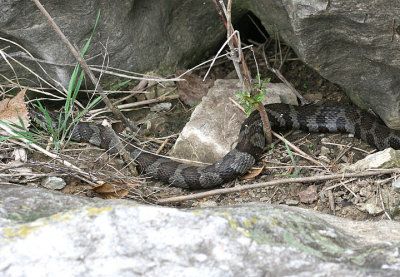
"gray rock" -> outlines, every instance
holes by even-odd
[[[0,186],[0,193],[0,257],[0,276],[38,276],[60,274],[71,276],[280,276],[342,275],[369,276],[394,276],[400,274],[400,261],[397,249],[400,245],[400,224],[396,222],[357,222],[320,214],[311,210],[262,204],[250,204],[241,206],[196,210],[183,210],[141,205],[127,201],[110,201],[73,197],[50,191],[14,186]],[[21,210],[23,205],[25,210],[42,215],[36,218],[13,218],[12,214]],[[53,209],[61,204],[65,210]],[[35,198],[26,204],[25,198]]]
[[[387,148],[385,150],[369,155],[363,159],[356,162],[356,163],[346,166],[340,170],[350,172],[361,171],[369,169],[388,168],[393,167],[400,166],[400,150],[395,150],[391,148]]]
[[[377,1],[315,0],[294,0],[290,1],[272,0],[251,0],[234,2],[232,16],[233,20],[239,20],[247,11],[251,11],[257,16],[271,35],[278,34],[282,40],[289,44],[303,61],[329,80],[342,86],[357,105],[366,108],[371,107],[390,127],[400,129],[399,89],[400,61],[400,35],[397,30],[400,2],[396,0]],[[102,14],[87,56],[92,57],[104,51],[105,44],[109,58],[109,66],[137,72],[153,71],[171,73],[177,68],[194,64],[204,58],[206,51],[214,51],[225,36],[225,29],[211,1],[183,1],[169,0],[165,1],[147,0],[108,1],[104,0],[90,1],[51,1],[45,5],[55,21],[61,28],[72,43],[82,47],[90,34],[98,11],[101,9]],[[0,5],[0,27],[3,37],[19,43],[28,50],[37,58],[60,64],[76,63],[74,59],[36,7],[32,1],[3,1]],[[51,77],[67,86],[72,70],[72,66],[57,66],[43,64],[44,67]],[[26,70],[22,70],[14,63],[20,82],[24,83],[26,77],[30,86],[37,83],[36,78],[29,77]],[[21,51],[17,46],[0,39],[0,48],[9,53]],[[2,62],[0,66],[0,73],[13,78],[15,74],[6,63]],[[26,64],[40,74],[45,75],[32,61]],[[88,63],[102,65],[102,57],[99,56]]]
[[[242,89],[237,79],[231,80],[216,80],[214,85],[193,112],[189,121],[183,129],[170,154],[175,157],[204,162],[213,163],[220,160],[223,156],[233,148],[234,144],[238,137],[240,127],[246,116],[240,109],[229,100],[229,98],[235,99],[237,93]],[[269,83],[266,88],[267,94],[263,102],[265,104],[284,102],[290,104],[297,104],[296,97],[286,85]]]
[[[400,193],[400,179],[398,179],[392,182],[392,188],[395,192]]]
[[[163,102],[165,103],[160,103],[155,105],[150,108],[150,111],[157,112],[162,112],[170,110],[172,106],[172,103],[168,102]]]
[[[400,272],[400,223],[385,221],[375,222],[358,222],[321,214],[312,210],[291,207],[262,204],[248,204],[240,206],[185,210],[142,205],[130,201],[88,199],[63,195],[55,192],[16,186],[0,186],[0,266],[0,276],[45,276],[59,274],[70,276],[351,276],[398,276]],[[22,209],[41,216],[24,218],[14,218],[13,213],[20,213]],[[26,198],[35,200],[27,203]]]
[[[372,199],[375,201],[368,201],[365,203],[361,203],[357,204],[357,208],[361,211],[366,212],[371,215],[375,216],[380,214],[384,212],[383,208],[378,204],[380,203],[376,203],[376,199]]]
[[[299,201],[298,200],[290,199],[286,199],[285,202],[286,205],[291,206],[295,206],[299,204]]]
[[[395,0],[389,0],[382,2],[364,0],[360,1],[332,0],[294,0],[290,1],[270,0],[265,1],[254,0],[249,3],[253,12],[262,22],[264,26],[270,34],[278,33],[282,40],[289,44],[303,61],[320,73],[323,77],[343,87],[352,100],[358,105],[365,108],[372,108],[390,127],[400,129],[400,113],[398,97],[399,93],[400,59],[400,35],[396,30],[399,24],[398,16],[400,8],[400,2]]]
[[[91,34],[99,10],[101,10],[101,16],[92,41],[87,53],[87,59],[106,52],[109,58],[109,66],[136,72],[145,72],[155,70],[166,73],[174,72],[177,66],[182,67],[204,58],[205,51],[216,48],[222,39],[226,36],[225,29],[213,4],[202,1],[178,1],[174,0],[162,1],[153,0],[137,1],[130,0],[122,1],[93,0],[85,1],[73,0],[60,2],[50,1],[44,5],[47,10],[72,44],[82,48]],[[52,78],[67,86],[76,60],[72,56],[66,46],[55,33],[46,19],[32,1],[0,1],[0,22],[1,36],[18,43],[24,47],[36,58],[59,64],[72,64],[72,66],[58,66],[42,64]],[[24,83],[23,77],[29,78],[27,84],[31,86],[38,85],[37,80],[19,67],[14,62],[19,80]],[[11,43],[0,39],[0,48],[8,53],[15,53],[23,50]],[[10,77],[14,77],[14,73],[1,58],[0,71]],[[35,64],[19,57],[18,59],[28,65],[36,72],[48,78]],[[88,61],[89,64],[101,65],[103,61],[102,55]],[[240,17],[245,11],[236,6],[233,10],[233,16]],[[107,76],[102,76],[104,81]]]
[[[66,183],[62,178],[53,176],[50,176],[45,178],[41,181],[41,185],[46,188],[50,189],[55,190],[63,189],[66,185]]]

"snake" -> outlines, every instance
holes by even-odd
[[[129,154],[130,158],[137,166],[140,173],[176,187],[188,189],[207,189],[217,187],[245,174],[261,157],[264,149],[267,145],[262,122],[259,111],[254,111],[242,124],[239,133],[236,146],[231,150],[218,162],[211,165],[201,166],[193,166],[151,153],[131,143],[124,145],[121,138],[121,134],[116,133],[113,129],[94,122],[80,122],[73,127],[69,138],[74,141],[89,143],[107,150],[112,154],[121,154],[123,150]],[[391,129],[384,124],[382,120],[370,113],[350,105],[326,105],[320,106],[314,105],[296,106],[285,104],[270,104],[265,106],[272,130],[289,129],[303,130],[307,132],[328,133],[349,133],[380,150],[390,147],[396,149],[400,149],[400,130]]]

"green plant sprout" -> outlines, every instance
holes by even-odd
[[[253,110],[257,109],[257,103],[261,102],[264,98],[266,94],[266,84],[270,82],[270,78],[266,78],[262,80],[261,79],[259,75],[257,75],[256,78],[258,82],[252,84],[252,89],[258,92],[253,95],[252,96],[248,90],[241,91],[236,95],[238,99],[238,100],[245,108],[247,117],[251,114]]]

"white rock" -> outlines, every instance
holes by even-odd
[[[41,182],[41,185],[46,188],[50,189],[55,190],[63,189],[66,185],[66,182],[61,178],[53,176],[52,176],[44,178]]]
[[[391,148],[386,149],[370,155],[369,155],[363,159],[358,161],[355,163],[342,169],[342,171],[351,172],[367,170],[368,169],[387,168],[395,166],[400,166],[400,150],[395,150]]]
[[[246,116],[229,98],[236,99],[236,94],[243,89],[237,79],[227,80],[216,80],[214,85],[193,112],[191,118],[182,131],[175,145],[171,151],[170,155],[180,158],[205,162],[213,163],[220,160],[224,155],[232,149],[239,133],[240,127]],[[295,96],[289,88],[283,84],[268,83],[266,88],[267,94],[263,102],[265,104],[280,103],[280,102],[297,105],[297,101]]]

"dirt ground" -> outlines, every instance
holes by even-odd
[[[298,206],[357,220],[379,220],[388,218],[399,219],[397,208],[399,206],[400,196],[391,189],[392,176],[385,175],[377,177],[347,179],[340,181],[328,181],[313,183],[294,183],[255,189],[169,204],[174,207],[185,208],[240,204],[250,202],[262,202]],[[123,197],[144,203],[155,204],[158,199],[190,194],[194,192],[168,186],[148,179],[132,177],[131,173],[119,157],[111,157],[102,150],[87,144],[73,143],[61,153],[65,158],[83,170],[104,181],[104,184],[96,187],[81,178],[78,173],[73,176],[69,170],[62,171],[46,158],[37,152],[29,151],[29,157],[33,170],[37,173],[57,175],[65,179],[67,184],[62,191],[66,193],[91,197],[116,198]],[[342,163],[352,163],[366,156],[375,149],[357,139],[341,134],[311,134],[295,131],[286,138],[311,156],[331,166],[326,168],[310,162],[299,156],[294,156],[296,166],[295,168],[286,148],[282,143],[277,143],[271,151],[267,151],[257,166],[265,164],[265,168],[259,176],[249,180],[237,180],[224,187],[246,186],[248,184],[263,182],[295,175],[300,177],[339,172]],[[155,104],[136,108],[125,115],[135,124],[141,123],[143,145],[150,151],[155,151],[163,145],[161,153],[166,155],[189,118],[194,107],[188,106],[178,99],[170,101],[172,108],[164,112],[150,110]],[[297,59],[291,51],[281,69],[283,75],[307,100],[321,104],[329,102],[350,103],[345,93],[337,86],[324,79]],[[214,67],[210,75],[214,79],[231,76],[234,68],[228,59]],[[259,62],[262,77],[270,77],[272,82],[281,82],[278,78],[270,72]],[[30,186],[40,186],[41,174],[40,178],[23,181]],[[252,73],[256,72],[254,61],[249,56],[248,60]],[[207,67],[192,73],[204,77]],[[349,145],[353,147],[345,152]],[[163,87],[157,92],[162,93]],[[132,185],[126,186],[129,181]],[[177,93],[176,89],[172,94]]]

